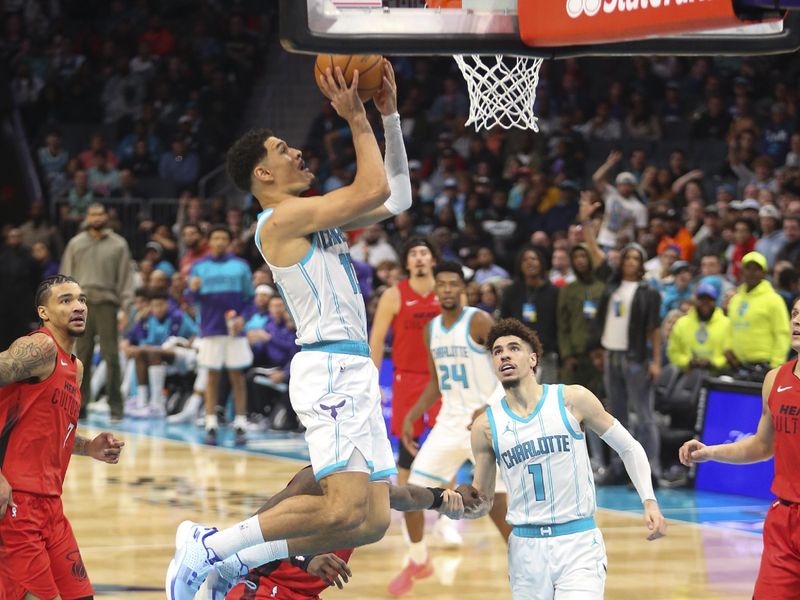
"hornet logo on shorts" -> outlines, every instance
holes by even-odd
[[[351,396],[337,393],[329,393],[324,396],[314,403],[313,407],[315,411],[319,416],[329,418],[334,421],[339,422],[352,418],[354,414],[353,400]]]
[[[566,10],[569,17],[575,19],[584,14],[589,17],[593,17],[602,9],[604,13],[608,14],[620,12],[628,12],[641,9],[667,7],[671,5],[677,6],[708,0],[567,0],[566,5]]]

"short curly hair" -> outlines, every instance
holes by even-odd
[[[271,130],[264,128],[250,130],[241,136],[228,150],[226,158],[226,169],[229,176],[236,186],[242,191],[251,192],[252,174],[254,167],[268,154],[264,144],[266,140],[274,135]]]
[[[523,340],[539,358],[543,353],[543,348],[538,336],[535,332],[518,320],[513,318],[505,318],[497,322],[491,329],[487,337],[486,346],[487,350],[491,353],[494,344],[498,338],[506,336],[516,336]]]

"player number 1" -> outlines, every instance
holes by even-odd
[[[339,253],[339,259],[348,277],[354,294],[360,294],[360,288],[355,275],[355,271],[350,254],[348,253]]]
[[[543,476],[543,472],[541,464],[528,464],[528,471],[532,476],[536,502],[545,500],[545,492]]]
[[[75,429],[76,425],[72,423],[68,424],[68,428],[63,445],[63,447],[66,447],[66,444],[69,437],[73,430]]]

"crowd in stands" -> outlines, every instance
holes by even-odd
[[[352,255],[370,316],[382,291],[403,277],[402,250],[406,240],[428,235],[444,259],[461,261],[470,279],[468,301],[497,317],[514,316],[529,324],[542,339],[541,379],[585,384],[606,399],[623,425],[630,405],[638,414],[638,433],[652,461],[657,461],[659,416],[654,409],[653,389],[666,374],[728,374],[756,380],[789,353],[789,311],[800,282],[800,132],[797,109],[800,62],[791,55],[770,57],[573,59],[544,63],[536,103],[540,133],[496,130],[478,134],[464,126],[469,102],[462,79],[449,59],[395,57],[402,123],[414,199],[411,211],[352,235]],[[109,212],[107,223],[128,245],[131,276],[119,300],[122,354],[134,365],[121,383],[136,413],[164,416],[158,373],[154,402],[129,384],[138,359],[139,380],[160,358],[143,360],[135,346],[160,346],[169,338],[190,339],[197,317],[192,279],[208,257],[210,232],[225,231],[229,242],[220,255],[246,267],[251,276],[230,325],[247,340],[259,371],[248,374],[247,413],[258,420],[285,404],[293,324],[252,241],[257,201],[245,210],[221,197],[198,198],[197,175],[221,162],[257,63],[255,56],[270,15],[246,1],[222,12],[214,2],[189,2],[192,17],[157,12],[146,2],[85,3],[103,9],[77,27],[80,3],[71,3],[70,19],[46,12],[61,3],[29,1],[19,12],[6,14],[1,52],[14,68],[12,87],[33,138],[42,141],[35,155],[50,199],[66,198],[57,226],[50,221],[50,205],[33,204],[27,222],[4,230],[0,278],[5,283],[2,348],[34,319],[30,308],[38,276],[58,272],[65,251],[85,227],[90,206],[109,197],[142,197],[140,183],[154,177],[174,183],[174,218],[157,220],[144,213],[130,220]],[[354,176],[354,152],[345,124],[324,101],[302,148],[307,166],[319,176],[311,193],[323,193],[348,184]],[[87,139],[65,139],[68,123],[94,121],[99,129]],[[191,407],[198,412],[202,390],[196,388]],[[377,135],[382,135],[376,111],[369,110]],[[610,480],[620,473],[608,465]]]

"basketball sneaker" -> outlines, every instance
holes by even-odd
[[[206,600],[224,600],[226,596],[231,589],[245,578],[249,571],[248,567],[241,561],[238,554],[234,555],[223,561],[216,563],[208,576],[206,583]]]
[[[182,522],[177,529],[175,538],[176,550],[168,568],[165,581],[165,587],[168,600],[192,600],[212,569],[214,564],[221,561],[214,552],[206,547],[204,541],[208,536],[217,532],[217,528],[208,528],[188,520]]]
[[[460,547],[463,543],[463,539],[457,528],[455,521],[443,515],[438,518],[434,528],[433,533],[443,547],[448,548]]]
[[[409,559],[407,565],[402,569],[400,573],[393,578],[388,585],[387,590],[390,595],[397,597],[402,596],[410,592],[414,585],[415,580],[419,580],[427,578],[433,575],[434,571],[430,555],[423,564],[418,564]]]

